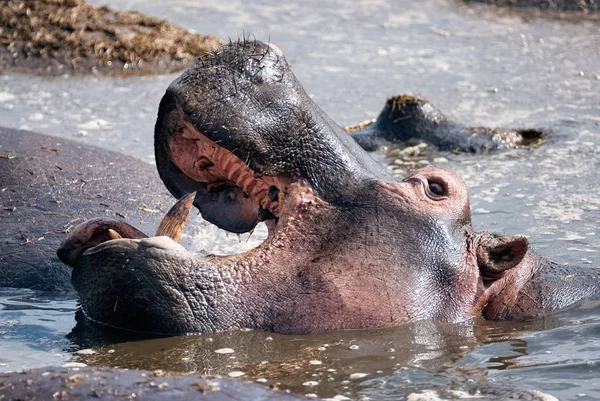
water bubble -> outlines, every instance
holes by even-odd
[[[38,113],[31,114],[28,118],[31,121],[40,121],[44,119],[44,114],[38,112]]]
[[[77,353],[75,354],[85,355],[89,355],[96,354],[97,352],[91,349],[83,349],[75,352]]]
[[[228,354],[236,352],[233,349],[229,348],[222,348],[214,351],[215,353],[222,354]]]
[[[88,366],[84,363],[76,362],[68,362],[60,366],[66,368],[73,368],[84,367]]]

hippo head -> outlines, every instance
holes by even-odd
[[[480,314],[506,272],[518,266],[527,252],[527,240],[476,233],[471,228],[469,197],[463,180],[448,170],[427,166],[400,182],[391,177],[309,98],[297,81],[280,50],[260,42],[239,41],[205,56],[170,85],[160,104],[155,131],[156,160],[161,179],[176,198],[187,195],[205,219],[226,230],[239,233],[248,232],[260,221],[266,221],[270,236],[255,250],[236,255],[196,257],[165,235],[147,238],[136,230],[111,225],[111,221],[96,221],[72,232],[58,252],[62,260],[74,267],[73,282],[79,293],[83,311],[96,322],[131,330],[169,334],[248,328],[294,333],[389,326],[426,318],[457,322]]]

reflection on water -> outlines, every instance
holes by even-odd
[[[72,358],[68,352],[73,346],[65,337],[74,324],[75,300],[28,290],[4,289],[0,288],[0,372],[52,365],[61,365]]]
[[[600,266],[600,187],[597,174],[600,162],[600,25],[594,20],[523,18],[515,13],[443,0],[292,2],[258,0],[250,8],[245,1],[127,0],[108,4],[164,17],[197,31],[234,38],[245,30],[279,45],[309,93],[337,121],[347,125],[376,116],[387,97],[407,92],[423,95],[446,114],[467,125],[491,125],[517,127],[542,127],[555,132],[545,145],[533,151],[519,150],[496,155],[475,156],[441,153],[421,145],[394,147],[372,154],[398,177],[429,163],[450,168],[462,175],[470,189],[474,228],[529,236],[534,248],[554,260],[565,263]],[[111,343],[96,347],[98,337],[78,331],[66,337],[74,325],[75,301],[27,291],[0,289],[0,371],[76,362],[112,366],[229,375],[303,393],[325,396],[343,395],[358,399],[396,400],[410,394],[448,387],[460,389],[475,383],[499,383],[504,386],[538,389],[564,400],[600,400],[600,304],[591,300],[553,316],[521,323],[472,322],[448,325],[424,322],[392,329],[321,334],[312,336],[283,336],[259,332],[239,332],[126,342],[117,336],[103,337]],[[174,76],[148,77],[127,80],[92,77],[50,78],[8,75],[0,77],[0,121],[7,126],[34,130],[105,147],[153,161],[152,134],[159,99]],[[192,233],[200,251],[234,252],[238,239],[208,227],[202,232]],[[255,246],[265,231],[249,238],[240,239],[245,247]]]
[[[496,385],[491,388],[476,388],[480,393],[522,389],[537,390],[554,395],[560,399],[597,399],[600,395],[600,300],[588,300],[553,315],[524,322],[491,322],[480,320],[455,324],[444,324],[426,321],[388,329],[326,333],[302,336],[291,336],[255,331],[240,331],[134,341],[118,332],[107,335],[105,331],[94,331],[94,326],[77,329],[67,336],[73,325],[75,301],[49,297],[25,290],[5,290],[0,293],[0,351],[0,371],[13,371],[21,368],[69,363],[136,369],[161,369],[166,371],[234,377],[304,394],[316,394],[322,397],[341,395],[355,399],[397,399],[401,396],[451,388],[462,391],[473,386]]]
[[[564,368],[562,384],[586,365],[593,374],[600,360],[600,301],[586,301],[576,307],[558,314],[525,322],[493,322],[481,321],[450,324],[424,322],[388,329],[326,333],[308,336],[286,336],[254,331],[222,333],[111,344],[95,348],[95,354],[78,356],[77,360],[85,363],[132,368],[159,368],[164,370],[238,377],[306,394],[314,393],[324,397],[343,395],[353,397],[370,394],[384,400],[386,393],[391,399],[418,391],[455,385],[459,388],[473,380],[478,381],[492,380],[513,383],[519,387],[559,393],[572,388],[538,381],[540,376],[560,365]],[[590,397],[600,396],[600,379],[581,385],[580,393],[588,392]]]

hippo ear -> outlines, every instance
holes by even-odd
[[[478,265],[484,280],[489,281],[495,280],[501,278],[506,271],[518,266],[525,256],[529,247],[529,242],[527,238],[523,236],[516,236],[512,238],[505,236],[486,236],[485,239],[480,240],[477,249],[476,253]]]

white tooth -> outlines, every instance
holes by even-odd
[[[197,140],[195,139],[199,139],[198,138],[195,134],[190,131],[186,129],[184,129],[181,134],[183,138]]]
[[[196,193],[194,192],[183,197],[171,208],[159,226],[156,232],[155,236],[169,236],[173,241],[178,242],[182,232],[190,210],[195,198]]]
[[[118,232],[112,229],[108,229],[109,237],[110,235],[111,239],[119,239],[123,238]]]

